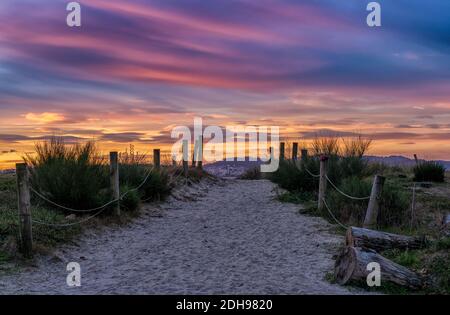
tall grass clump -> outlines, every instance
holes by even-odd
[[[108,169],[105,164],[94,143],[89,141],[84,144],[73,144],[69,145],[65,144],[62,138],[54,137],[48,141],[37,143],[35,146],[36,155],[26,155],[24,158],[25,162],[31,167],[31,183],[34,188],[49,199],[57,203],[67,207],[78,208],[87,208],[99,206],[110,198],[108,189],[109,185]]]
[[[307,173],[300,165],[300,161],[289,161],[285,160],[280,162],[277,172],[269,173],[268,176],[270,180],[280,185],[279,186],[292,192],[306,192],[315,191],[315,189],[318,184],[318,180]],[[318,163],[309,158],[306,162],[311,173],[315,173],[318,172]]]
[[[124,193],[139,186],[138,191],[134,191],[126,196],[130,202],[127,208],[129,210],[134,210],[138,205],[137,199],[141,199],[147,201],[164,199],[170,192],[169,176],[167,170],[162,167],[158,169],[154,168],[151,164],[146,163],[146,155],[144,154],[134,153],[134,149],[130,145],[130,152],[121,153],[119,157],[119,176],[121,187],[121,192]]]
[[[411,204],[411,193],[404,190],[404,188],[398,183],[392,180],[387,179],[384,185],[382,195],[380,202],[380,210],[378,218],[378,225],[382,227],[404,227],[410,220],[409,211]]]
[[[333,209],[330,209],[339,220],[346,223],[359,225],[363,222],[367,207],[367,200],[356,200],[350,199],[331,188],[327,191],[327,204]],[[365,197],[370,195],[371,189],[371,181],[367,179],[363,180],[357,177],[349,177],[344,179],[343,179],[338,188],[345,193],[351,196],[358,197]]]
[[[341,150],[338,137],[328,137],[317,135],[313,140],[311,145],[313,153],[313,155],[320,156],[318,155],[334,156],[338,156],[341,152]]]
[[[445,167],[441,163],[434,161],[424,161],[419,163],[413,168],[414,176],[414,181],[425,181],[440,182],[444,182],[445,178]]]

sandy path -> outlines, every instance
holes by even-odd
[[[345,288],[330,284],[323,279],[326,273],[332,270],[332,255],[343,239],[329,232],[330,225],[320,218],[308,217],[298,214],[298,206],[279,202],[275,198],[274,185],[268,181],[248,181],[228,180],[221,184],[203,183],[203,194],[198,195],[195,201],[186,201],[173,198],[160,206],[161,217],[155,216],[154,211],[147,209],[141,217],[131,224],[120,228],[109,228],[86,234],[79,240],[78,245],[64,246],[59,250],[64,256],[62,260],[46,257],[38,257],[35,266],[20,274],[0,278],[0,294],[42,293],[79,294],[114,294],[118,293],[167,294],[349,294]],[[81,263],[82,287],[72,288],[66,286],[66,265],[69,260]]]

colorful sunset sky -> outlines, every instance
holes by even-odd
[[[366,23],[368,0],[79,0],[82,10],[82,26],[70,28],[66,23],[66,0],[0,0],[0,167],[9,167],[25,153],[33,150],[34,143],[54,135],[63,136],[69,143],[96,139],[103,150],[124,149],[132,142],[141,151],[167,146],[176,140],[170,139],[170,130],[176,125],[192,125],[194,117],[202,117],[205,125],[224,126],[234,124],[280,126],[283,139],[310,139],[319,133],[349,136],[359,133],[374,139],[370,155],[411,155],[415,153],[426,159],[450,159],[450,0],[380,0],[382,11],[382,27],[369,28]]]

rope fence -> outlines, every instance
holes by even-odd
[[[149,169],[142,182],[134,188],[128,190],[120,195],[119,170],[119,160],[117,152],[110,152],[110,180],[113,199],[100,206],[89,209],[76,209],[62,205],[50,199],[37,189],[30,185],[28,166],[24,163],[20,163],[16,164],[16,171],[18,187],[18,193],[19,231],[21,242],[21,250],[25,257],[32,257],[33,251],[32,223],[34,224],[53,227],[57,228],[75,226],[87,222],[96,217],[106,210],[108,206],[115,205],[115,214],[120,216],[120,203],[130,192],[137,191],[143,187],[150,177],[153,171],[161,168],[161,158],[159,149],[154,149],[153,154],[153,165]],[[38,203],[43,201],[53,206],[70,212],[79,213],[94,213],[75,222],[61,223],[51,223],[32,218],[31,207],[31,193],[39,198]],[[169,185],[174,184],[182,176],[188,177],[188,172],[187,155],[188,149],[186,145],[183,145],[183,170],[176,176],[170,177],[169,181]],[[202,145],[197,144],[199,159],[197,167],[202,170],[203,150]],[[177,166],[173,159],[171,167]],[[202,141],[202,139],[197,139],[196,141]]]
[[[301,153],[301,168],[313,178],[319,178],[318,201],[318,210],[327,210],[332,217],[334,221],[344,228],[348,228],[338,220],[331,210],[326,201],[326,192],[328,184],[343,196],[351,200],[362,201],[368,200],[368,204],[364,220],[363,227],[368,228],[374,227],[376,225],[379,211],[382,191],[385,179],[383,176],[375,175],[373,182],[371,193],[369,196],[359,197],[350,195],[338,187],[328,176],[328,156],[320,156],[320,174],[315,174],[308,169],[305,162],[308,158],[308,150],[302,148]],[[280,161],[286,156],[283,151],[285,146],[280,144]],[[293,151],[292,160],[297,161],[297,154],[298,150],[297,149]],[[298,148],[298,143],[293,143],[294,147]]]

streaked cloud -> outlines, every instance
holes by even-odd
[[[380,0],[383,10],[383,27],[377,30],[365,26],[366,4],[358,0],[335,1],[321,0],[302,2],[294,0],[225,0],[143,1],[81,0],[83,19],[82,28],[68,28],[65,24],[65,0],[1,0],[0,18],[3,22],[0,34],[0,143],[2,151],[10,143],[28,143],[54,134],[69,137],[68,142],[95,139],[119,146],[127,142],[152,143],[171,141],[166,135],[171,126],[191,124],[194,116],[205,117],[205,123],[223,126],[232,123],[260,124],[267,123],[281,126],[286,136],[312,136],[321,130],[334,131],[342,135],[349,135],[358,130],[384,143],[387,148],[375,147],[380,154],[390,149],[396,152],[399,143],[417,143],[422,150],[433,151],[437,155],[450,155],[450,146],[445,143],[450,119],[450,44],[449,40],[450,2],[436,0],[424,1],[410,0],[406,9],[400,1]]]

